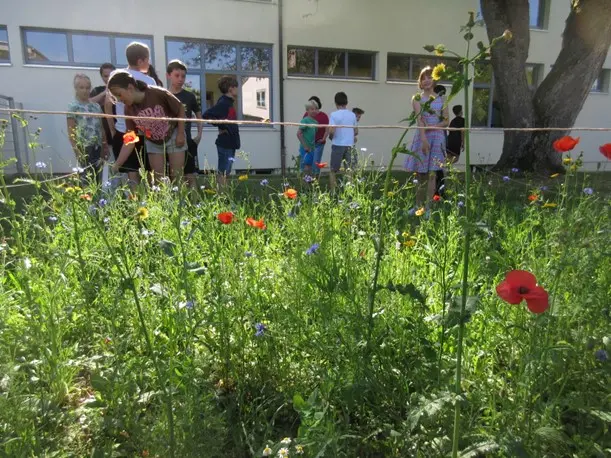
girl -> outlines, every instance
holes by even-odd
[[[448,111],[443,102],[443,98],[438,96],[434,92],[434,81],[432,77],[432,68],[427,66],[420,73],[418,81],[421,92],[420,97],[414,96],[412,100],[413,109],[417,115],[417,126],[422,127],[437,127],[433,130],[427,130],[421,129],[415,134],[411,149],[417,156],[409,155],[405,163],[406,171],[418,173],[419,187],[416,194],[416,206],[421,207],[425,191],[428,206],[436,190],[436,171],[441,170],[444,161],[445,143],[445,132],[444,128],[448,126]],[[424,104],[431,99],[428,109]],[[428,184],[425,188],[424,183]]]
[[[320,98],[316,96],[312,96],[308,101],[312,101],[316,103],[317,109],[314,114],[314,119],[319,123],[317,124],[324,126],[317,129],[315,137],[315,145],[313,153],[313,160],[314,164],[321,163],[326,142],[327,136],[327,127],[323,127],[329,124],[329,119],[326,113],[322,112],[322,104]],[[316,166],[313,169],[314,176],[319,176],[321,171],[320,167]],[[304,119],[309,116],[307,112],[303,116]]]
[[[148,85],[141,81],[136,81],[128,71],[118,70],[112,73],[108,82],[108,89],[115,98],[125,104],[125,116],[132,116],[163,118],[185,118],[185,112],[183,104],[173,95],[165,89]],[[142,119],[126,119],[127,131],[138,129],[145,137],[145,144],[150,166],[157,178],[165,174],[166,154],[170,167],[170,175],[175,179],[182,176],[186,146],[184,121],[173,121]],[[134,143],[123,145],[113,167],[113,172],[117,171],[130,157],[135,147]]]
[[[91,166],[95,179],[99,182],[101,178],[100,168],[101,164],[101,159],[106,159],[107,153],[107,148],[105,136],[102,126],[102,118],[98,117],[75,115],[67,115],[67,123],[69,138],[71,144],[77,160],[80,167],[86,167]],[[89,113],[103,113],[100,107],[97,103],[89,102],[89,95],[91,91],[91,83],[90,79],[87,75],[80,73],[75,75],[73,82],[75,93],[75,100],[68,105],[68,112]]]

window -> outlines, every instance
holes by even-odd
[[[8,34],[6,26],[0,25],[0,63],[10,62],[10,51],[8,39]]]
[[[609,92],[609,82],[610,78],[611,70],[607,69],[602,69],[599,75],[595,81],[591,89],[591,92],[605,93]]]
[[[548,4],[547,0],[530,0],[529,3],[529,17],[530,23],[529,21],[530,28],[541,29],[547,29],[547,18]]]
[[[476,65],[476,68],[473,81],[473,99],[472,106],[471,125],[475,127],[486,127],[499,128],[503,127],[500,102],[498,99],[494,86],[494,79],[492,70],[492,66],[487,60]],[[541,81],[543,76],[543,64],[531,64],[527,63],[525,66],[526,77],[530,88],[534,91]]]
[[[289,75],[319,77],[361,79],[366,79],[373,80],[375,77],[375,53],[371,52],[342,50],[324,49],[289,47],[287,55],[287,69]]]
[[[455,70],[459,70],[459,60],[455,58],[441,57],[433,55],[410,55],[389,53],[387,57],[387,81],[417,81],[421,70],[427,66],[433,67],[438,64],[444,63],[448,69]]]
[[[119,67],[127,66],[125,54],[125,49],[130,42],[139,41],[148,45],[151,50],[151,60],[153,60],[153,41],[152,36],[124,35],[96,32],[24,28],[22,32],[24,46],[25,62],[31,64],[66,65],[90,67],[99,67],[102,63],[110,62]]]
[[[238,104],[237,102],[238,119],[260,121],[271,119],[271,108],[270,99],[271,91],[272,49],[270,45],[248,44],[242,44],[171,38],[166,38],[166,52],[167,60],[180,59],[188,66],[187,79],[196,94],[200,98],[203,111],[213,106],[221,95],[218,86],[218,79],[225,74],[235,76],[238,82]]]

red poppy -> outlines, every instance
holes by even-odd
[[[92,199],[91,195],[86,193],[85,194],[81,194],[80,197],[82,199],[87,201],[91,201]]]
[[[150,138],[152,134],[151,130],[150,129],[146,129],[145,132],[145,136],[147,139],[151,139]]]
[[[534,194],[532,194],[528,196],[528,200],[532,202],[534,202],[538,200],[538,195]]]
[[[526,300],[527,306],[531,312],[539,314],[545,312],[549,306],[549,300],[547,291],[543,288],[537,285],[536,277],[531,273],[523,270],[513,270],[507,274],[504,281],[497,285],[496,290],[497,294],[505,301],[514,305],[520,304],[522,300]]]
[[[234,214],[231,212],[222,212],[217,215],[218,220],[222,223],[225,224],[230,224],[233,222]]]
[[[602,145],[599,149],[600,151],[606,158],[611,160],[611,143],[609,143]]]
[[[441,199],[440,195],[436,194],[433,197],[433,201],[437,202],[441,200]]]
[[[324,168],[329,164],[326,162],[315,162],[315,165],[320,169]]]
[[[298,193],[295,189],[289,188],[283,194],[286,198],[293,199],[295,199],[296,198]]]
[[[553,142],[553,147],[557,152],[562,153],[573,150],[580,140],[580,137],[574,138],[570,136],[565,136]]]
[[[134,144],[138,142],[139,142],[139,138],[135,132],[133,131],[129,131],[123,135],[123,144],[126,145]]]
[[[249,226],[261,229],[261,230],[265,230],[267,228],[262,217],[259,221],[253,218],[249,217],[247,219],[246,217],[246,222]]]

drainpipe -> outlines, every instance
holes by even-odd
[[[279,84],[279,121],[284,123],[284,46],[283,23],[283,0],[277,0],[278,10],[278,26],[279,68],[280,75]],[[284,177],[286,170],[286,143],[285,126],[281,124],[280,129],[281,166],[281,172]]]

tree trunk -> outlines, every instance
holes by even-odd
[[[496,165],[497,169],[517,167],[523,170],[532,170],[544,174],[562,171],[561,156],[552,149],[552,142],[570,130],[583,106],[593,84],[600,72],[611,43],[611,0],[573,0],[563,35],[562,48],[553,67],[534,94],[528,86],[525,70],[529,47],[529,0],[481,0],[482,12],[490,40],[503,34],[504,30],[511,30],[514,38],[509,42],[500,42],[492,50],[491,61],[495,77],[495,90],[501,105],[503,127],[556,127],[567,128],[566,132],[505,132],[502,156]]]

